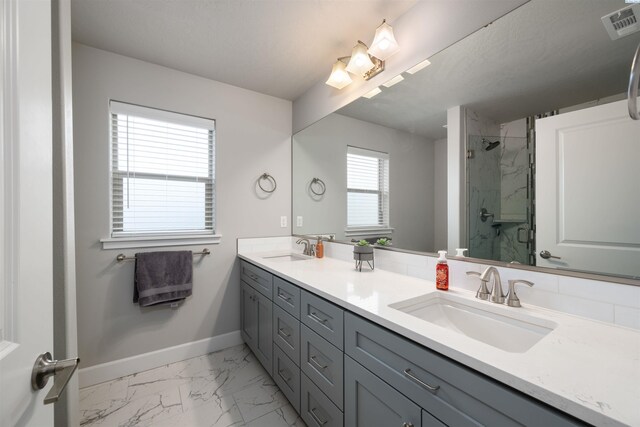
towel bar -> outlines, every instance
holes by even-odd
[[[134,260],[137,258],[135,256],[131,257],[128,257],[121,253],[116,256],[116,261],[118,262]],[[205,248],[200,252],[193,252],[193,255],[204,255],[202,256],[210,255],[211,251],[207,248]]]

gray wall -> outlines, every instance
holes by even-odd
[[[447,138],[434,141],[434,251],[447,249],[447,228],[448,224],[447,219]]]
[[[294,176],[293,191],[294,209],[293,214],[294,234],[336,234],[336,239],[343,240],[347,214],[346,173],[346,153],[348,145],[385,152],[390,154],[390,224],[395,230],[392,236],[395,247],[423,251],[432,251],[434,243],[434,146],[431,141],[416,135],[333,113],[294,136]],[[311,198],[308,189],[309,183],[314,176],[326,182],[327,190],[323,198]],[[303,227],[297,227],[295,223],[297,215],[303,216]]]
[[[74,118],[78,329],[79,355],[85,367],[234,331],[240,328],[238,277],[236,258],[236,237],[289,235],[289,228],[280,228],[280,217],[291,213],[291,102],[250,91],[81,45],[75,44],[73,52]],[[213,253],[194,266],[194,296],[177,310],[162,308],[143,310],[132,303],[133,263],[115,264],[115,257],[120,251],[132,256],[137,250],[102,250],[99,239],[109,236],[109,165],[108,100],[113,99],[215,119],[217,126],[216,154],[217,160],[217,232],[222,234],[222,244],[209,246]],[[278,180],[278,189],[270,198],[260,199],[254,190],[254,181],[266,170]],[[201,250],[200,246],[187,249]]]

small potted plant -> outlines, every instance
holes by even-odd
[[[380,246],[391,246],[392,244],[392,243],[390,238],[383,238],[385,237],[377,239],[376,244]]]
[[[374,269],[374,249],[368,241],[364,240],[360,240],[354,245],[353,256],[356,263],[356,270],[362,271],[362,264],[365,260],[372,270]]]

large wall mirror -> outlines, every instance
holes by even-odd
[[[432,253],[440,249],[467,248],[469,258],[614,276],[632,284],[640,275],[640,122],[628,118],[626,96],[631,60],[640,41],[640,32],[612,40],[600,18],[630,5],[621,0],[532,0],[404,73],[358,99],[293,136],[293,234],[304,235],[332,235],[339,241],[390,239],[391,248]]]

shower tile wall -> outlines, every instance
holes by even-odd
[[[499,135],[500,128],[498,123],[482,116],[467,108],[466,113],[466,125],[468,149],[473,150],[475,158],[469,161],[467,171],[468,207],[469,256],[486,259],[497,259],[500,250],[495,230],[492,226],[491,218],[484,222],[480,221],[480,210],[484,207],[489,213],[500,214],[500,177],[499,158],[500,150],[484,151],[481,138]]]
[[[503,221],[499,246],[499,259],[507,262],[516,261],[524,264],[528,264],[528,251],[526,243],[518,243],[518,228],[524,228],[528,231],[528,206],[527,191],[529,167],[528,166],[529,160],[526,135],[526,120],[523,119],[501,125],[500,139],[503,143],[500,148],[500,180],[501,192],[500,217]],[[523,240],[526,232],[521,231]],[[511,220],[516,222],[505,222]]]

